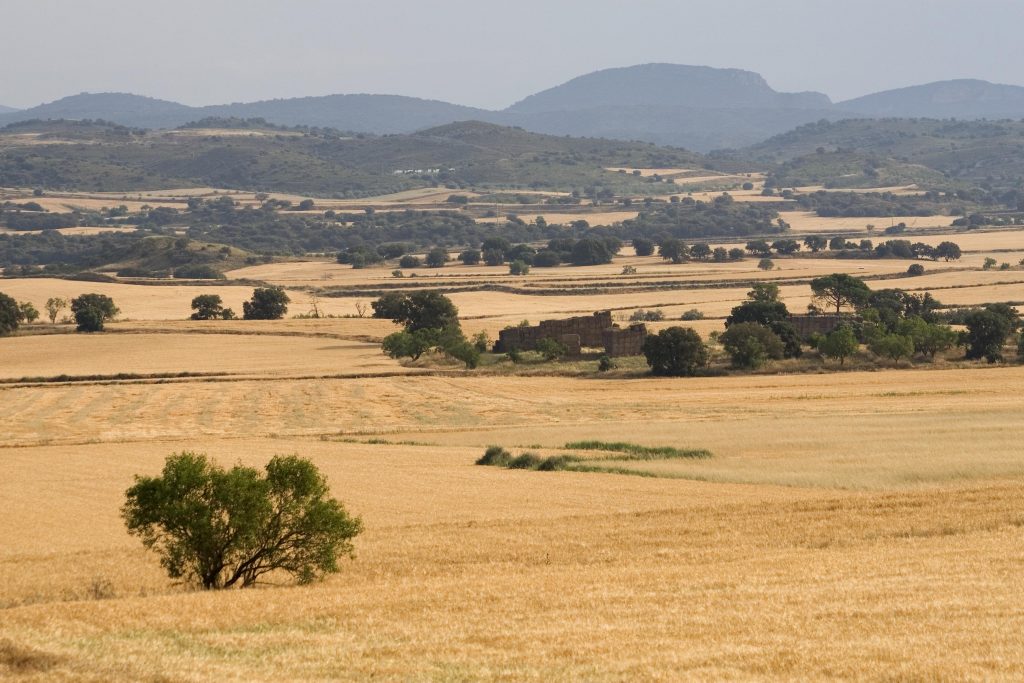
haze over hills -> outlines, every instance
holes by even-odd
[[[13,108],[1,105],[0,106],[0,114],[16,112],[17,110]]]
[[[333,95],[196,107],[130,94],[81,94],[22,111],[0,112],[0,125],[31,119],[101,119],[137,128],[172,128],[205,118],[262,118],[275,125],[302,125],[378,134],[408,133],[457,121],[478,120],[547,134],[639,140],[707,152],[716,149],[746,147],[809,122],[855,118],[898,117],[993,119],[1024,117],[1024,88],[972,80],[947,81],[883,92],[834,104],[827,95],[815,92],[785,93],[774,91],[761,76],[750,71],[666,64],[648,64],[593,72],[530,96],[499,112],[436,101],[393,95]]]

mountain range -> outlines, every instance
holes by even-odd
[[[472,120],[522,128],[537,133],[645,141],[701,151],[749,146],[809,122],[882,117],[993,119],[1024,118],[1024,87],[994,84],[978,80],[952,80],[887,91],[834,104],[826,94],[814,92],[786,93],[773,90],[759,74],[743,70],[667,64],[647,64],[594,72],[530,96],[499,112],[404,96],[360,94],[283,99],[198,107],[124,93],[80,94],[21,111],[0,110],[0,126],[30,119],[101,119],[128,126],[149,129],[172,128],[205,118],[261,118],[278,125],[303,125],[377,134],[409,133],[454,122]]]

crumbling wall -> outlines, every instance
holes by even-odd
[[[536,326],[511,328],[499,331],[499,339],[495,347],[496,352],[505,353],[513,349],[524,351],[535,350],[538,342],[545,338],[559,340],[570,335],[578,336],[580,346],[597,348],[603,345],[603,332],[613,326],[611,311],[602,311],[590,316],[583,316],[557,320],[545,320]]]
[[[788,320],[792,324],[800,338],[806,340],[814,334],[827,335],[843,322],[853,322],[855,318],[848,316],[832,314],[819,314],[817,315],[791,315]]]
[[[639,323],[624,329],[615,327],[603,331],[603,343],[606,355],[610,357],[617,357],[641,355],[643,344],[648,334],[646,325]]]

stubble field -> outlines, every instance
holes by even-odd
[[[1024,489],[1024,366],[941,362],[922,368],[676,379],[534,376],[401,365],[377,352],[378,341],[396,328],[388,321],[353,318],[185,323],[193,295],[216,292],[237,309],[252,287],[130,285],[27,279],[0,281],[0,291],[35,302],[92,291],[110,293],[129,319],[96,336],[74,335],[60,325],[45,334],[0,339],[0,678],[30,681],[366,680],[509,680],[1018,679],[1024,675],[1024,513],[1019,506]],[[334,494],[366,522],[354,559],[323,584],[297,587],[282,584],[212,595],[175,586],[123,526],[117,513],[134,474],[155,474],[168,454],[185,450],[204,451],[219,462],[261,465],[276,453],[309,456],[328,476]],[[695,323],[706,337],[756,280],[806,280],[836,267],[877,278],[905,270],[906,262],[779,259],[781,271],[759,272],[750,263],[666,265],[626,255],[610,267],[539,269],[516,281],[523,291],[452,291],[468,330],[495,333],[505,324],[612,308],[621,320],[635,307],[662,307],[671,318],[696,307],[713,318]],[[629,464],[638,474],[509,471],[472,464],[491,443],[547,455],[573,453],[565,444],[584,438],[711,450],[709,459]],[[1024,300],[1024,278],[1019,271],[980,271],[980,254],[1024,246],[1015,233],[971,233],[973,254],[919,278],[869,280],[873,288],[896,286],[931,292],[945,304]],[[390,268],[357,271],[321,262],[246,268],[243,275],[295,287],[372,288],[390,279]],[[416,286],[495,277],[501,270],[450,267]],[[321,298],[329,313],[347,314],[371,298],[362,294]],[[803,282],[781,287],[787,305],[798,312],[811,298]],[[597,286],[621,281],[621,265],[637,262],[639,274],[624,287]],[[306,312],[309,291],[293,288],[294,313]],[[527,294],[531,283],[554,292]]]

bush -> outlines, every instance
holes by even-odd
[[[468,266],[472,265],[476,265],[480,263],[482,256],[480,251],[475,249],[471,249],[460,252],[459,259],[463,264]]]
[[[172,272],[175,279],[225,279],[224,275],[212,266],[200,264],[179,267]]]
[[[729,355],[733,365],[740,368],[755,369],[761,366],[770,359],[778,360],[784,357],[785,348],[781,339],[767,327],[756,323],[739,323],[731,326],[718,338]]]
[[[663,376],[693,376],[699,370],[707,366],[709,357],[707,348],[699,336],[692,328],[672,327],[646,338],[642,350],[653,374]]]
[[[476,465],[487,466],[508,467],[513,458],[510,452],[499,446],[489,446],[484,455],[475,462]]]
[[[530,270],[530,266],[522,260],[514,260],[509,265],[509,271],[510,275],[520,276],[528,274]]]
[[[910,265],[907,270],[907,276],[920,276],[925,273],[925,269],[923,265],[914,263]]]
[[[287,312],[290,299],[282,288],[273,287],[269,288],[258,288],[254,290],[250,301],[243,302],[243,319],[248,320],[275,320],[283,318]]]
[[[543,338],[536,343],[536,350],[548,361],[553,361],[564,357],[568,352],[567,346],[551,338]]]
[[[641,238],[634,238],[632,242],[636,255],[646,257],[654,254],[655,244],[652,240]]]
[[[426,258],[426,264],[428,267],[435,268],[443,267],[447,263],[449,255],[446,249],[439,247],[435,247],[428,252]]]
[[[758,263],[758,268],[765,271],[769,271],[774,269],[775,265],[771,258],[761,258]]]
[[[526,452],[511,460],[506,466],[510,469],[514,469],[535,470],[539,468],[543,461],[541,457],[534,453],[530,452]]]
[[[602,355],[599,359],[598,364],[598,372],[606,372],[615,369],[617,366],[613,359],[606,355]]]
[[[914,352],[915,348],[914,341],[910,336],[898,334],[883,334],[872,340],[869,344],[869,348],[875,355],[888,357],[896,363],[902,358],[911,356]]]
[[[702,320],[706,317],[701,310],[694,308],[686,311],[681,315],[680,319],[684,321],[693,321]]]
[[[139,536],[146,548],[157,551],[170,577],[209,589],[252,586],[269,573],[279,571],[292,575],[301,584],[338,571],[337,556],[353,554],[351,540],[362,531],[361,519],[350,517],[341,503],[330,498],[327,480],[310,461],[294,456],[274,456],[266,466],[264,475],[254,468],[238,465],[227,471],[208,460],[204,454],[184,453],[167,457],[161,477],[136,477],[136,483],[127,490],[121,513],[130,534]]]
[[[558,253],[550,249],[546,249],[538,252],[533,258],[533,266],[538,267],[557,267],[562,263],[562,259]]]
[[[412,255],[406,255],[401,257],[398,265],[402,268],[417,268],[421,266],[422,262],[420,258]]]

